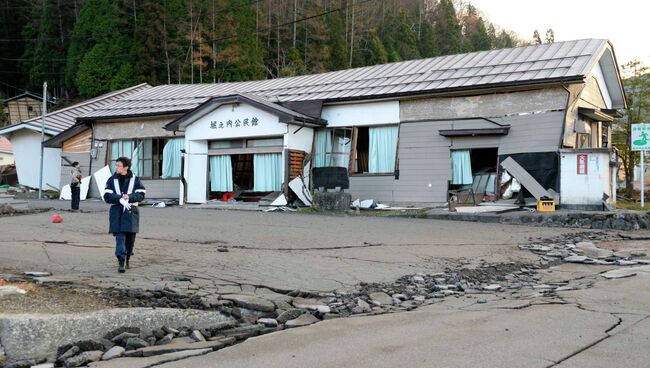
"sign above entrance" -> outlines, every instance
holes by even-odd
[[[633,151],[650,151],[650,124],[632,124],[631,129],[631,146]]]
[[[224,122],[222,121],[210,121],[210,128],[213,129],[237,128],[240,127],[253,127],[258,126],[260,120],[256,117],[251,117],[253,118],[248,118],[232,120],[228,120]]]

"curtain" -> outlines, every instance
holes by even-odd
[[[177,138],[168,140],[163,149],[163,156],[162,173],[161,178],[165,179],[170,178],[176,178],[180,177],[181,173],[181,165],[182,155],[180,151],[182,149],[184,149],[184,138]]]
[[[373,127],[369,128],[369,173],[390,173],[394,172],[395,166],[395,161],[397,142],[397,126],[392,126],[388,127]]]
[[[134,175],[139,176],[141,175],[140,164],[140,158],[142,157],[143,153],[143,144],[141,141],[133,151],[131,161],[131,168],[130,168]]]
[[[263,154],[254,154],[253,159],[254,181],[254,186],[253,190],[257,192],[281,191],[282,175],[282,153],[265,153]]]
[[[451,150],[452,172],[452,180],[451,184],[461,185],[472,184],[473,182],[473,178],[471,166],[470,151],[468,150]]]
[[[214,192],[229,192],[233,191],[232,161],[230,155],[219,155],[215,156],[210,156],[210,189]]]
[[[316,131],[315,136],[315,149],[313,162],[315,167],[323,167],[328,166],[326,161],[326,157],[327,153],[331,150],[328,144],[329,139],[328,139],[331,133],[330,131],[324,129]]]

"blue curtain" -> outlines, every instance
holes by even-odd
[[[165,179],[170,178],[176,178],[180,177],[181,173],[181,164],[182,158],[181,149],[184,149],[184,138],[176,138],[168,140],[163,149],[163,162],[162,173],[161,178]]]
[[[468,150],[451,150],[452,172],[452,180],[451,184],[461,185],[472,184],[473,182],[473,178],[471,166],[470,151]]]
[[[141,175],[140,164],[140,159],[143,155],[143,144],[141,141],[133,151],[131,160],[131,168],[130,168],[134,175],[139,176]]]
[[[232,163],[230,155],[219,155],[215,156],[210,156],[210,187],[212,192],[229,192],[233,191]]]
[[[265,153],[263,154],[254,154],[253,160],[254,178],[254,191],[257,192],[281,191],[282,175],[282,153]]]
[[[315,132],[315,149],[313,163],[314,167],[323,167],[328,166],[326,160],[326,154],[331,150],[328,143],[330,135],[331,135],[331,131],[323,129]]]
[[[369,173],[390,173],[394,172],[398,130],[397,126],[392,126],[388,127],[373,127],[369,128]]]

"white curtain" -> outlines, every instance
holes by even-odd
[[[395,161],[397,142],[398,130],[397,126],[390,126],[388,127],[373,127],[369,128],[369,168],[369,173],[392,173],[395,169]]]
[[[282,153],[265,153],[263,154],[254,154],[253,158],[254,180],[254,192],[267,192],[280,191],[282,182]]]
[[[229,192],[233,191],[232,161],[230,155],[219,155],[215,156],[210,156],[210,189],[214,192]]]
[[[452,179],[451,184],[460,185],[465,185],[473,183],[473,178],[471,166],[470,150],[451,150],[452,172]]]
[[[181,164],[182,158],[181,149],[184,149],[184,138],[176,138],[168,140],[163,149],[163,156],[162,173],[161,178],[165,179],[170,178],[176,178],[180,177],[181,173]]]

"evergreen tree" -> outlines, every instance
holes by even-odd
[[[554,41],[554,33],[553,29],[548,29],[545,36],[545,43],[553,43]]]
[[[365,65],[374,65],[386,63],[388,62],[388,54],[380,38],[376,33],[377,32],[373,30],[370,35],[370,39],[368,41],[368,45],[365,51]]]
[[[328,44],[330,52],[327,65],[328,69],[332,71],[344,69],[347,65],[348,54],[348,50],[346,46],[344,18],[343,18],[338,14],[334,13],[326,16],[327,31],[329,35],[329,40]]]
[[[20,64],[27,77],[27,89],[39,90],[43,82],[47,80],[49,89],[58,97],[65,95],[63,77],[65,66],[65,60],[71,32],[75,17],[71,3],[52,0],[45,0],[35,3],[30,14],[30,21],[25,24],[21,35],[27,39],[36,39],[36,41],[26,43],[26,47]]]
[[[6,41],[0,42],[0,79],[5,83],[0,86],[6,97],[11,97],[20,93],[20,90],[8,86],[19,86],[26,87],[25,79],[25,74],[19,72],[21,68],[19,68],[17,59],[21,58],[24,52],[25,46],[30,42],[19,40],[24,37],[21,35],[23,27],[30,21],[29,16],[31,11],[26,11],[16,12],[13,8],[18,7],[23,8],[27,8],[30,3],[26,0],[13,0],[0,2],[0,38]]]
[[[76,88],[80,96],[91,97],[114,90],[127,87],[135,83],[132,52],[133,28],[133,18],[123,12],[127,9],[131,10],[127,0],[96,0],[84,2],[74,29],[74,37],[71,43],[66,70],[66,82],[70,88]]]
[[[421,25],[421,31],[420,40],[418,44],[420,53],[421,56],[426,58],[433,57],[439,55],[439,52],[437,48],[437,43],[435,34],[433,26],[430,22],[426,21]]]
[[[534,30],[533,39],[533,44],[538,45],[542,44],[542,41],[539,33],[538,30]]]
[[[451,0],[441,0],[438,4],[434,11],[434,28],[437,44],[437,48],[441,55],[446,55],[460,53],[462,50],[462,36],[461,27],[458,20],[454,6]]]
[[[483,18],[479,17],[475,25],[475,28],[470,36],[471,51],[478,51],[489,50],[491,47],[491,40],[484,23]]]

